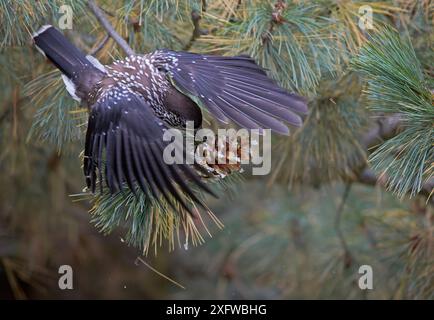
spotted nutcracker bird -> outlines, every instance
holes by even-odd
[[[134,193],[136,185],[146,194],[158,199],[162,196],[171,204],[173,197],[186,209],[185,195],[197,203],[202,203],[195,195],[187,181],[208,192],[213,193],[192,167],[185,164],[168,165],[163,160],[163,150],[167,143],[162,139],[165,129],[173,127],[184,127],[187,121],[194,121],[195,127],[200,128],[202,121],[202,107],[224,124],[231,120],[240,126],[249,129],[268,128],[279,134],[289,134],[288,128],[282,121],[294,126],[300,126],[303,120],[295,113],[306,114],[307,107],[304,99],[277,86],[253,60],[246,56],[229,57],[179,52],[164,49],[145,54],[132,55],[105,67],[95,58],[84,54],[56,29],[48,24],[33,35],[35,46],[61,71],[67,89],[74,99],[82,102],[88,107],[89,115],[84,154],[84,171],[87,185],[94,193],[98,179],[101,187],[104,180],[111,193],[119,192],[125,183]]]

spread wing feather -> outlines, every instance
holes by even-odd
[[[155,51],[153,61],[160,70],[166,71],[169,78],[179,90],[186,94],[196,97],[204,107],[220,121],[226,122],[230,119],[241,126],[249,129],[264,128],[269,128],[278,133],[285,134],[290,133],[287,127],[281,120],[296,126],[302,125],[302,119],[297,113],[303,114],[307,113],[307,103],[302,97],[287,92],[274,83],[266,74],[264,70],[254,62],[251,58],[244,56],[228,57],[196,54],[185,52],[178,52],[166,50]]]
[[[176,204],[174,200],[191,213],[190,209],[185,200],[187,196],[198,204],[202,204],[185,180],[187,178],[200,189],[212,194],[214,193],[202,182],[198,176],[187,164],[166,164],[163,158],[163,151],[168,142],[163,141],[165,124],[155,117],[149,105],[141,98],[130,92],[123,92],[114,88],[112,92],[99,100],[92,108],[89,119],[85,145],[84,172],[88,186],[94,193],[97,185],[97,171],[99,176],[98,180],[102,189],[103,174],[104,170],[105,181],[111,193],[119,192],[125,183],[134,193],[136,185],[147,195],[152,195],[157,201],[162,197],[176,210]]]

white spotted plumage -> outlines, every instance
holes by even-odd
[[[106,78],[112,79],[115,83],[107,86],[103,86],[103,92],[92,93],[100,97],[97,99],[104,99],[108,96],[115,98],[113,103],[117,106],[117,102],[124,98],[130,101],[127,94],[133,93],[141,97],[150,105],[157,117],[161,118],[170,125],[175,126],[182,125],[183,119],[178,115],[166,109],[164,105],[164,99],[170,87],[170,83],[166,78],[165,73],[171,68],[176,65],[176,58],[171,55],[167,56],[167,63],[165,63],[165,72],[160,71],[155,65],[155,61],[161,61],[162,57],[160,50],[146,55],[127,56],[124,60],[118,60],[114,61],[112,66],[105,66]]]

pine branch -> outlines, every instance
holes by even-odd
[[[351,63],[352,68],[361,75],[367,81],[366,100],[371,110],[389,115],[399,114],[400,124],[404,130],[382,144],[373,153],[369,159],[375,171],[387,177],[387,186],[401,197],[408,193],[412,196],[419,192],[424,184],[434,176],[434,151],[432,147],[434,139],[434,132],[432,126],[434,119],[434,112],[433,97],[429,85],[433,83],[429,76],[425,76],[409,39],[404,39],[394,30],[390,28],[384,28],[378,33],[372,36],[369,42],[361,49],[359,54]]]
[[[76,195],[78,200],[89,200],[94,204],[90,212],[93,217],[92,221],[102,233],[109,234],[117,227],[124,226],[126,230],[124,238],[125,242],[139,248],[146,256],[153,247],[155,254],[164,239],[170,251],[177,246],[192,244],[196,246],[202,244],[205,240],[202,234],[204,230],[211,238],[211,234],[207,226],[208,221],[220,228],[224,226],[210,209],[202,210],[195,206],[191,199],[187,199],[196,215],[194,218],[174,199],[172,200],[178,208],[175,212],[164,198],[157,201],[154,197],[145,195],[136,185],[137,189],[134,193],[127,189],[112,195],[109,191],[105,190],[100,194],[95,195],[88,193]],[[209,181],[210,186],[219,193],[233,192],[235,186],[239,179],[236,173],[223,179]],[[203,199],[203,195],[198,191],[197,196]],[[184,237],[179,236],[182,229]],[[205,211],[204,215],[201,211]]]
[[[350,268],[353,263],[354,259],[353,255],[350,250],[348,246],[347,242],[341,228],[342,213],[351,190],[351,183],[346,183],[344,191],[341,201],[337,209],[336,213],[334,226],[339,240],[342,247],[344,251],[344,266],[346,269]]]
[[[358,104],[361,89],[361,85],[358,77],[353,73],[345,76],[338,80],[327,81],[321,82],[319,96],[309,103],[309,114],[305,120],[302,128],[294,133],[286,142],[282,149],[276,151],[285,156],[279,159],[269,183],[273,183],[277,179],[292,186],[298,184],[307,184],[317,186],[335,181],[346,181],[355,177],[360,167],[366,163],[366,150],[360,145],[360,137],[366,129],[366,110]]]
[[[189,42],[188,43],[183,49],[185,51],[189,51],[196,39],[200,37],[202,35],[207,33],[206,31],[201,29],[200,26],[201,15],[200,14],[197,10],[192,10],[191,14],[191,18],[194,26],[193,32]]]
[[[56,0],[34,1],[22,1],[0,0],[0,19],[1,23],[0,34],[0,50],[6,47],[21,46],[27,45],[33,31],[38,30],[42,24],[47,24],[47,22],[59,12],[59,7],[66,4],[72,8],[75,15],[83,15],[86,9],[85,0],[70,0],[60,1]]]
[[[263,33],[262,36],[262,40],[263,44],[265,44],[270,41],[272,40],[272,33],[274,29],[275,25],[277,25],[281,23],[287,22],[287,21],[282,15],[283,11],[286,7],[286,3],[282,0],[278,0],[274,5],[274,7],[271,14],[268,30]]]
[[[366,168],[366,169],[362,171],[358,177],[357,182],[373,186],[379,186],[383,187],[387,189],[388,187],[387,182],[389,178],[384,174],[379,176],[370,168]],[[434,203],[434,198],[432,198],[434,187],[434,178],[431,178],[423,184],[419,193],[420,194],[428,198],[429,198],[430,203]]]
[[[361,138],[361,144],[366,148],[367,152],[373,148],[375,148],[382,143],[394,137],[403,130],[402,117],[398,114],[385,116],[378,119],[375,123]],[[388,181],[389,177],[385,173],[378,175],[372,169],[367,167],[357,176],[357,182],[373,186],[377,185],[388,189]],[[422,186],[419,193],[429,198],[432,203],[434,201],[431,197],[434,189],[434,178],[429,178]]]
[[[384,116],[378,119],[370,129],[362,136],[361,140],[361,144],[368,150],[395,136],[399,133],[400,125],[402,125],[401,116],[398,114],[393,114],[395,115]]]
[[[105,46],[108,41],[110,37],[109,35],[106,35],[98,45],[93,49],[89,52],[89,56],[90,55],[94,56],[95,55]]]
[[[77,102],[70,98],[67,94],[58,70],[53,70],[49,72],[41,75],[26,84],[24,92],[26,97],[31,97],[28,101],[29,106],[36,108],[32,125],[28,133],[27,140],[36,137],[38,140],[47,141],[55,145],[58,151],[63,150],[65,143],[79,140],[82,136],[82,126],[86,121],[87,110],[83,109],[79,109]]]
[[[105,16],[104,12],[97,5],[94,0],[89,0],[88,5],[91,10],[99,22],[102,26],[107,32],[110,36],[124,51],[128,56],[133,55],[134,55],[134,51],[132,49],[124,39],[118,34],[110,23]]]
[[[198,7],[194,5],[195,1],[191,0],[176,0],[146,1],[143,0],[139,1],[133,1],[127,2],[115,13],[121,23],[125,24],[131,37],[129,39],[130,45],[134,47],[136,51],[145,52],[155,50],[163,47],[170,48],[174,50],[181,50],[186,44],[191,35],[185,23],[191,16],[192,9]],[[133,36],[136,34],[140,36]]]

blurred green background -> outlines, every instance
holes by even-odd
[[[149,0],[129,1],[96,1],[110,21],[136,52],[144,53],[159,47],[213,54],[248,54],[255,58],[281,86],[308,97],[310,113],[301,129],[292,128],[291,137],[273,137],[272,170],[269,176],[253,177],[243,173],[243,183],[236,180],[218,199],[208,198],[209,207],[225,226],[221,229],[203,214],[210,235],[199,221],[197,226],[204,240],[201,245],[184,244],[184,237],[171,252],[164,238],[156,253],[152,242],[147,256],[125,239],[130,224],[116,226],[110,234],[99,233],[89,212],[95,202],[82,199],[84,183],[80,166],[87,112],[68,96],[58,73],[32,46],[31,33],[46,23],[56,25],[63,13],[58,9],[66,3],[73,12],[73,28],[63,33],[84,51],[92,53],[105,64],[124,55],[119,47],[110,39],[86,7],[86,1],[21,1],[0,0],[0,299],[127,299],[167,298],[172,299],[434,299],[433,209],[432,203],[434,115],[432,99],[433,80],[433,2],[425,0],[351,1],[326,0],[310,1],[226,0],[204,1]],[[60,290],[58,267],[69,264],[74,270],[74,290]],[[361,290],[358,285],[360,265],[372,265],[374,275],[373,290]],[[373,8],[374,36],[358,26],[363,4]]]

